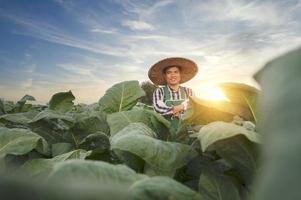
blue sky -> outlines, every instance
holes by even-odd
[[[193,60],[199,65],[199,74],[185,85],[193,88],[200,97],[206,87],[222,82],[241,82],[257,86],[251,76],[269,60],[280,54],[301,45],[301,0],[260,0],[256,1],[234,0],[221,1],[217,0],[108,0],[88,1],[74,0],[0,0],[0,97],[16,101],[26,94],[31,94],[40,102],[48,102],[51,96],[57,92],[72,90],[76,98],[76,102],[90,103],[98,101],[107,89],[114,84],[126,80],[136,80],[143,81],[148,80],[147,73],[150,66],[161,59],[173,56],[182,56]]]

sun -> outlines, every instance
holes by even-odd
[[[229,101],[229,100],[225,95],[221,89],[217,87],[213,87],[206,89],[204,96],[205,99],[213,101]]]

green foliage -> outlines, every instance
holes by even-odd
[[[126,111],[114,113],[107,116],[107,120],[110,127],[110,134],[113,135],[128,125],[132,123],[140,122],[143,123],[149,127],[154,131],[156,132],[159,138],[165,139],[169,136],[165,133],[168,133],[170,125],[170,122],[160,115],[156,113],[153,111],[142,109],[138,109],[134,110]]]
[[[301,147],[300,122],[301,116],[301,92],[300,88],[301,82],[301,47],[281,56],[267,63],[262,70],[257,73],[255,77],[259,82],[261,86],[263,94],[259,99],[259,105],[261,117],[260,125],[260,131],[263,136],[264,163],[261,172],[255,185],[257,189],[253,199],[260,200],[301,199],[300,186],[301,173],[300,175],[301,163],[300,157]]]
[[[26,104],[27,101],[36,101],[34,97],[29,95],[26,95],[20,99],[15,105],[13,109],[14,112],[25,112],[30,110],[32,106],[31,104]]]
[[[54,157],[58,155],[59,155],[72,151],[74,147],[73,146],[72,144],[68,143],[54,143],[56,144],[52,144],[51,148],[52,152],[52,157]]]
[[[32,150],[35,149],[39,152],[43,154],[47,155],[51,152],[49,152],[49,148],[46,141],[43,138],[27,129],[16,129],[18,128],[11,129],[3,127],[0,127],[0,157],[3,158],[7,155],[22,155],[28,153]]]
[[[95,161],[69,160],[71,161],[62,162],[56,165],[56,166],[49,176],[47,180],[52,181],[59,180],[69,182],[88,182],[106,184],[112,184],[116,185],[128,186],[128,187],[136,181],[146,178],[148,176],[138,174],[134,171],[127,167],[123,165],[113,165],[105,162]]]
[[[155,199],[162,200],[169,199],[180,200],[184,199],[197,200],[202,200],[204,199],[201,194],[200,194],[177,182],[172,179],[167,177],[157,176],[158,177],[154,177],[146,179],[141,179],[143,180],[135,182],[130,188],[130,192],[133,193],[134,199],[143,200],[150,200]]]
[[[237,135],[242,135],[248,138],[248,140],[253,141],[251,142],[259,143],[260,141],[260,135],[255,132],[251,131],[248,130],[241,126],[236,125],[231,123],[221,122],[213,122],[209,124],[204,126],[203,126],[199,132],[190,136],[194,136],[199,139],[201,143],[202,151],[204,151],[211,145],[218,141],[233,137]]]
[[[201,174],[199,182],[199,191],[203,193],[204,199],[209,200],[239,200],[240,198],[239,190],[238,189],[231,177],[219,173],[206,171]]]
[[[252,118],[252,114],[249,108],[237,103],[230,102],[224,101],[211,101],[195,98],[197,97],[190,97],[191,110],[185,114],[184,118],[183,119],[184,124],[202,124],[202,125],[210,123],[210,122],[219,121],[231,122],[232,121],[234,116],[240,116],[246,120],[251,120]]]
[[[232,102],[243,106],[247,108],[251,111],[252,115],[252,120],[253,118],[256,123],[258,119],[257,114],[258,116],[257,109],[257,100],[259,92],[259,90],[251,86],[245,84],[239,83],[222,83],[218,85],[222,90],[228,99]]]
[[[193,151],[190,146],[178,143],[166,142],[156,139],[156,134],[150,128],[145,125],[141,123],[132,123],[120,131],[111,138],[111,148],[130,152],[138,156],[147,162],[148,165],[154,170],[156,174],[162,174],[166,175],[171,174],[177,169],[185,165],[189,160],[189,156],[193,157],[194,154],[189,151]]]
[[[101,111],[105,112],[106,113],[111,113],[124,111],[129,110],[136,104],[139,99],[145,95],[145,93],[141,88],[138,81],[127,81],[116,84],[106,91],[105,95],[99,100],[99,104]]]
[[[0,116],[6,113],[4,108],[4,104],[2,99],[0,99]]]
[[[67,92],[62,92],[54,94],[51,98],[49,102],[49,109],[60,112],[64,113],[68,111],[72,108],[74,104],[73,101],[75,98],[72,93],[73,92],[69,91]]]
[[[64,154],[58,155],[50,159],[33,159],[28,161],[23,165],[19,168],[19,173],[26,173],[27,175],[28,176],[43,179],[41,178],[46,178],[53,169],[57,163],[72,159],[84,159],[91,154],[91,151],[88,152],[84,150],[79,149],[79,150],[70,151],[70,152]]]
[[[98,103],[87,105],[83,104],[73,105],[74,97],[71,91],[58,93],[52,96],[48,106],[32,105],[26,102],[35,99],[27,94],[16,103],[0,100],[0,148],[1,164],[9,168],[9,163],[18,163],[14,168],[10,168],[9,172],[18,176],[23,176],[27,179],[44,183],[40,190],[53,195],[57,193],[48,185],[58,185],[70,192],[65,195],[66,199],[85,199],[89,196],[93,199],[110,199],[115,197],[105,195],[114,188],[115,195],[122,194],[124,198],[135,199],[221,199],[226,200],[245,199],[249,193],[253,179],[259,168],[258,159],[258,148],[260,140],[258,134],[245,128],[246,120],[253,120],[253,103],[243,101],[245,91],[241,85],[226,85],[229,90],[235,88],[236,93],[230,97],[234,102],[223,102],[217,103],[191,98],[193,112],[188,112],[176,137],[170,130],[170,122],[160,115],[151,110],[141,98],[146,95],[149,101],[152,94],[153,86],[145,82],[140,88],[138,81],[126,81],[117,84],[108,89]],[[79,188],[84,196],[73,197],[72,193],[77,194]],[[237,115],[241,116],[239,123],[232,118]],[[28,191],[35,190],[29,185]],[[198,124],[197,128],[189,125]],[[240,126],[230,123],[232,121]],[[193,137],[189,137],[193,131]]]
[[[140,101],[145,104],[151,106],[153,103],[153,93],[157,87],[157,86],[153,84],[149,81],[146,81],[141,83],[141,87],[144,91],[146,95],[143,97],[142,97]]]
[[[4,124],[5,124],[6,127],[13,128],[23,128],[27,127],[27,124],[32,121],[32,119],[40,112],[33,110],[31,110],[27,112],[17,113],[5,114],[1,116],[0,117],[0,122]]]

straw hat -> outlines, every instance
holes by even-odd
[[[164,76],[163,70],[167,67],[174,66],[179,66],[181,69],[181,78],[180,83],[183,83],[188,81],[191,79],[197,74],[198,70],[197,64],[188,59],[179,57],[170,57],[172,58],[167,58],[160,61],[156,63],[149,69],[148,74],[149,78],[154,84],[159,85],[165,85],[166,83]]]

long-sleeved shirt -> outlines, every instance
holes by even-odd
[[[166,105],[164,101],[165,101],[164,96],[164,91],[163,87],[160,87],[156,89],[153,94],[153,107],[156,112],[162,115],[172,115],[173,113],[173,107],[169,106]],[[175,100],[188,99],[188,96],[192,96],[194,95],[192,89],[185,87],[183,87],[185,91],[186,94],[184,98],[183,96],[182,98],[181,93],[179,88],[178,91],[174,91],[169,87],[167,85],[168,90],[170,94],[171,100]],[[187,107],[187,101],[185,101],[181,104],[183,104],[186,109]]]

